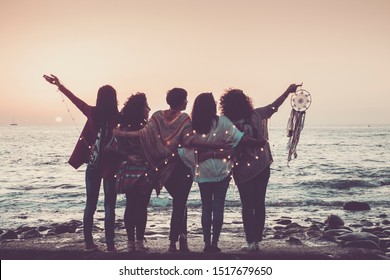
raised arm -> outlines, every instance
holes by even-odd
[[[47,82],[48,81],[51,84],[56,85],[61,92],[67,97],[68,97],[71,102],[85,115],[87,116],[90,106],[82,100],[73,94],[73,93],[60,83],[59,79],[54,75],[50,74],[52,76],[44,75],[43,76]]]
[[[275,100],[272,104],[272,107],[276,108],[276,109],[280,107],[288,96],[289,96],[290,93],[296,92],[297,88],[301,86],[302,86],[302,84],[296,85],[298,84],[291,84],[282,95]]]

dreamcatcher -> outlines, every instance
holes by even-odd
[[[287,147],[289,151],[288,154],[288,160],[287,165],[291,161],[292,157],[296,158],[297,156],[296,148],[299,141],[300,134],[304,126],[306,111],[310,106],[312,101],[311,96],[309,92],[303,89],[300,89],[293,93],[291,97],[291,102],[292,110],[288,121],[287,128],[287,137],[289,137],[288,145]]]

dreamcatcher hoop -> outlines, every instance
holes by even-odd
[[[289,139],[287,146],[288,150],[288,154],[287,165],[288,165],[292,158],[297,158],[297,153],[296,151],[302,129],[303,129],[306,115],[306,110],[311,106],[312,100],[310,93],[306,90],[300,89],[293,93],[291,97],[290,103],[292,107],[291,113],[288,121],[287,128],[287,136]]]
[[[312,101],[310,93],[306,90],[302,89],[298,89],[295,93],[292,94],[290,102],[292,107],[295,111],[299,111],[302,112],[307,110],[310,106]]]

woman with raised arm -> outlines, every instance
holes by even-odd
[[[70,165],[77,169],[84,163],[88,164],[87,166],[85,179],[86,185],[86,204],[84,214],[83,223],[85,247],[88,251],[98,249],[98,245],[93,242],[93,220],[97,205],[101,182],[103,179],[105,217],[104,221],[107,250],[113,252],[117,251],[114,240],[116,195],[114,174],[116,165],[113,163],[113,159],[103,153],[103,149],[111,137],[112,133],[112,129],[116,126],[118,116],[117,99],[117,95],[115,90],[112,86],[108,85],[103,86],[98,90],[96,104],[95,106],[89,105],[76,96],[63,85],[55,75],[50,76],[44,75],[44,78],[50,83],[57,86],[60,91],[87,117],[87,121],[82,131],[78,141],[69,160]]]
[[[247,244],[242,247],[243,250],[250,251],[259,251],[259,242],[262,241],[265,222],[265,199],[266,191],[270,175],[270,166],[273,161],[270,148],[268,134],[268,120],[278,109],[283,103],[290,93],[295,92],[300,85],[291,84],[283,94],[272,103],[264,107],[254,109],[250,98],[240,89],[229,89],[220,97],[220,107],[222,114],[229,118],[240,131],[244,132],[247,136],[252,137],[260,141],[265,141],[265,145],[257,148],[245,145],[238,147],[236,155],[236,163],[233,172],[233,177],[238,188],[242,205],[242,215]]]

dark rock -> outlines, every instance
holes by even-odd
[[[350,227],[356,228],[360,228],[364,226],[360,224],[351,224]]]
[[[308,230],[306,233],[307,236],[313,238],[318,238],[322,236],[322,232],[318,230]]]
[[[323,233],[323,235],[317,239],[320,241],[328,241],[336,243],[338,243],[338,241],[332,236],[326,233]]]
[[[16,232],[11,230],[8,230],[6,231],[0,236],[2,240],[9,239],[18,239],[18,236]]]
[[[36,229],[35,227],[25,226],[21,226],[19,227],[14,231],[18,234],[20,234],[24,232],[28,231],[32,229]]]
[[[345,210],[356,211],[371,210],[371,209],[368,203],[363,202],[351,201],[350,202],[346,202],[343,206],[344,211]]]
[[[294,237],[290,237],[285,241],[288,243],[292,245],[303,245],[302,241]]]
[[[380,249],[378,245],[374,242],[370,240],[359,240],[355,241],[349,241],[344,244],[347,247],[354,247],[370,249]]]
[[[347,233],[340,236],[338,236],[338,239],[345,243],[351,241],[356,241],[369,240],[379,245],[379,238],[373,234],[368,232],[353,232],[351,233]]]
[[[320,226],[317,224],[314,224],[310,225],[308,230],[314,231],[318,231],[321,230]]]
[[[281,234],[277,233],[279,234],[275,234],[273,237],[273,239],[283,239],[285,236]]]
[[[50,233],[58,234],[69,233],[70,231],[69,226],[66,224],[60,224],[56,226],[48,231],[48,235]]]
[[[373,226],[374,225],[371,221],[367,220],[361,220],[360,223],[364,226]]]
[[[284,226],[274,226],[273,229],[277,231],[284,229]]]
[[[284,229],[298,228],[302,228],[302,226],[296,223],[291,223],[287,225]]]
[[[328,228],[332,229],[336,229],[344,225],[344,222],[339,216],[331,214],[331,216],[330,214],[325,222],[327,224]]]
[[[31,238],[42,237],[42,233],[41,235],[40,232],[36,229],[32,229],[28,231],[26,231],[20,234],[19,238],[22,239],[27,239]]]
[[[4,231],[2,230],[0,230],[0,235],[4,233]]]
[[[373,234],[377,236],[379,238],[386,238],[389,236],[385,234],[380,232],[381,233],[378,233],[374,232]]]
[[[326,230],[325,233],[332,236],[339,236],[345,234],[353,232],[351,230],[343,229],[328,229],[330,230]]]
[[[281,216],[281,219],[290,219],[291,221],[292,217],[286,216],[285,216]]]
[[[378,241],[380,241],[379,245],[382,249],[386,249],[390,247],[390,238],[380,238],[380,240]]]
[[[71,226],[78,227],[82,226],[83,222],[82,224],[82,221],[76,220],[72,220],[68,222],[68,225]]]
[[[44,231],[45,231],[51,228],[47,226],[40,226],[36,229],[41,232]]]
[[[360,231],[365,232],[373,233],[376,232],[382,232],[383,230],[383,228],[379,227],[365,227]]]
[[[281,234],[285,235],[289,235],[295,233],[301,232],[303,231],[303,227],[296,223],[289,223],[282,231],[281,229]]]
[[[377,217],[382,218],[387,218],[388,217],[387,214],[381,214]]]
[[[389,220],[385,220],[381,222],[383,223],[381,224],[388,225],[390,224],[390,221]]]
[[[277,224],[287,225],[292,223],[292,221],[288,219],[279,219],[277,222]]]

